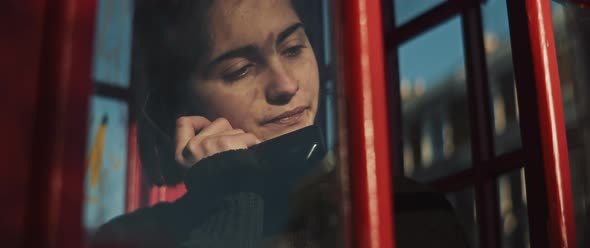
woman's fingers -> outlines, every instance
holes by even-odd
[[[247,148],[249,148],[262,142],[261,141],[261,140],[253,134],[249,133],[245,133],[241,136],[240,136],[244,141],[247,146]],[[237,134],[236,136],[238,136]]]
[[[175,159],[180,163],[184,165],[195,163],[194,158],[196,156],[191,156],[190,150],[195,150],[194,148],[187,151],[186,147],[188,146],[189,141],[197,135],[201,136],[206,136],[206,133],[211,133],[219,130],[232,129],[227,120],[222,119],[218,119],[212,122],[205,118],[200,116],[185,116],[177,119],[176,124],[176,130]]]
[[[225,131],[209,136],[209,137],[220,136],[233,135],[237,134],[241,134],[246,133],[241,129],[233,129]]]
[[[205,137],[215,135],[222,132],[228,131],[233,129],[231,125],[227,119],[223,118],[218,118],[200,131],[197,135],[198,136]]]
[[[221,118],[211,122],[204,118],[200,117],[181,117],[177,122],[176,157],[177,162],[184,166],[189,167],[201,160],[207,157],[224,151],[240,149],[246,149],[261,142],[254,134],[246,133],[240,129],[233,129],[229,122],[225,119]]]
[[[254,134],[248,133],[239,133],[235,134],[227,135],[222,135],[210,137],[203,141],[205,148],[207,148],[206,156],[210,156],[216,153],[224,151],[240,149],[247,149],[254,145],[260,143],[260,141]]]
[[[194,136],[184,147],[176,147],[180,150],[180,154],[177,149],[176,159],[178,163],[186,167],[190,167],[204,157],[205,157],[205,151],[201,143],[203,137],[198,137]]]
[[[239,133],[239,131],[235,131],[236,134],[210,136],[206,137],[196,136],[190,140],[182,152],[183,158],[178,162],[188,167],[205,158],[225,151],[241,149],[246,149],[261,142],[256,136],[250,133]]]
[[[200,130],[206,127],[212,123],[209,120],[203,117],[199,116],[188,116],[184,117],[177,118],[176,125],[176,135],[175,139],[176,145],[176,151],[177,155],[186,145],[190,139],[194,137]]]

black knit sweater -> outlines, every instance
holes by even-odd
[[[136,248],[177,247],[200,247],[215,248],[238,247],[243,248],[266,247],[289,248],[342,247],[341,228],[338,212],[337,190],[335,170],[316,164],[289,163],[270,166],[262,164],[250,150],[235,150],[221,153],[202,160],[190,169],[185,180],[188,193],[173,203],[161,203],[116,218],[103,225],[94,236],[91,247],[95,248],[114,247]],[[451,207],[444,198],[405,178],[395,178],[395,223],[397,247],[466,247],[462,232],[455,218]]]

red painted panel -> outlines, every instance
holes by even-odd
[[[350,177],[352,198],[353,240],[355,247],[384,248],[394,247],[392,218],[391,180],[388,135],[385,77],[383,40],[380,2],[365,0],[350,0],[346,1],[335,1],[338,27],[337,32],[338,40],[342,42],[339,55],[341,60],[342,79],[345,84],[347,131],[346,141],[348,145],[347,160],[350,164]]]
[[[33,142],[33,126],[35,119],[36,93],[39,75],[39,62],[43,24],[45,0],[9,0],[0,2],[0,110],[2,114],[0,125],[0,162],[0,180],[3,186],[0,190],[0,198],[4,202],[0,206],[0,212],[2,216],[0,220],[0,232],[3,236],[2,247],[18,247],[22,242],[24,238],[25,218],[30,170],[32,162],[31,157]]]
[[[572,248],[576,246],[575,227],[567,145],[565,125],[556,55],[550,5],[550,1],[540,0],[527,0],[526,4],[529,23],[533,61],[538,99],[539,115],[546,185],[547,189],[547,197],[549,205],[549,221],[548,228],[550,247],[568,247]]]
[[[183,196],[187,192],[186,188],[184,184],[179,184],[175,186],[163,186],[161,187],[153,186],[150,191],[149,202],[149,207],[160,202],[172,202]]]
[[[25,247],[81,247],[83,234],[81,225],[83,190],[83,168],[86,139],[88,99],[92,86],[90,78],[90,67],[95,16],[95,1],[55,0],[48,2],[44,11],[45,19],[40,57],[36,109],[33,135],[34,139],[31,152],[32,164],[29,199],[27,210]]]
[[[128,145],[127,180],[126,205],[126,212],[128,213],[133,211],[141,207],[141,203],[142,183],[142,179],[141,164],[138,151],[137,138],[137,123],[132,123],[129,126]]]

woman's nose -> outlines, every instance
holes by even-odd
[[[277,63],[272,66],[270,71],[271,75],[270,79],[266,87],[265,92],[266,98],[268,103],[278,105],[287,104],[298,91],[299,89],[299,83],[293,76],[286,66],[281,63]]]

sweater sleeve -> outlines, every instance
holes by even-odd
[[[276,241],[290,247],[296,244],[311,244],[317,241],[315,235],[320,234],[314,226],[309,224],[317,222],[317,214],[327,207],[315,202],[325,202],[326,197],[320,198],[323,186],[326,182],[326,172],[320,172],[317,165],[297,162],[275,160],[271,163],[266,160],[261,160],[249,150],[236,150],[218,154],[203,160],[201,164],[195,165],[187,174],[185,181],[188,190],[187,197],[191,201],[191,205],[198,205],[203,198],[210,199],[214,202],[213,208],[203,211],[206,215],[199,227],[192,229],[188,240],[183,244],[187,247],[192,247],[196,244],[208,244],[204,247],[276,247]],[[301,213],[314,213],[313,221]],[[308,211],[307,208],[319,209],[319,211]],[[312,247],[307,245],[295,247]],[[318,194],[311,194],[312,190]],[[304,198],[306,203],[301,202]],[[319,197],[308,197],[314,195]]]
[[[249,150],[233,150],[216,154],[200,161],[187,171],[184,181],[188,192],[176,202],[160,205],[114,219],[102,227],[97,234],[93,248],[110,247],[217,247],[261,247],[270,240],[274,240],[278,237],[309,237],[307,234],[290,235],[290,233],[301,233],[301,230],[293,230],[289,227],[292,210],[290,198],[301,178],[310,170],[310,166],[287,163],[270,163],[261,162],[256,155]]]
[[[260,195],[262,186],[260,166],[255,157],[246,150],[235,150],[217,154],[202,160],[193,166],[186,174],[185,181],[188,190],[186,194],[176,201],[171,203],[161,203],[154,206],[140,209],[134,212],[117,217],[101,226],[91,238],[90,248],[114,248],[174,247],[185,244],[191,244],[187,247],[201,247],[194,244],[212,244],[222,239],[247,240],[253,239],[261,235],[264,203]],[[213,245],[204,247],[218,247]]]
[[[186,226],[187,235],[180,242],[183,247],[240,247],[244,244],[254,244],[259,242],[263,231],[265,203],[264,196],[264,176],[263,167],[254,155],[248,150],[233,150],[216,154],[204,159],[192,167],[187,173],[184,181],[187,188],[187,193],[183,198],[185,211],[190,214],[191,224]]]
[[[115,218],[100,227],[95,234],[91,238],[89,247],[94,248],[150,248],[169,247],[169,244],[172,242],[170,232],[174,230],[163,229],[159,220],[160,215],[170,212],[167,210],[174,206],[169,203],[161,203],[152,207],[139,209],[132,213],[126,214]]]
[[[254,154],[247,150],[244,149],[240,150],[232,150],[216,154],[200,161],[187,171],[184,181],[190,197],[198,201],[204,199],[219,198],[229,194],[241,192],[253,192],[262,190],[264,177],[263,167],[259,162]]]

